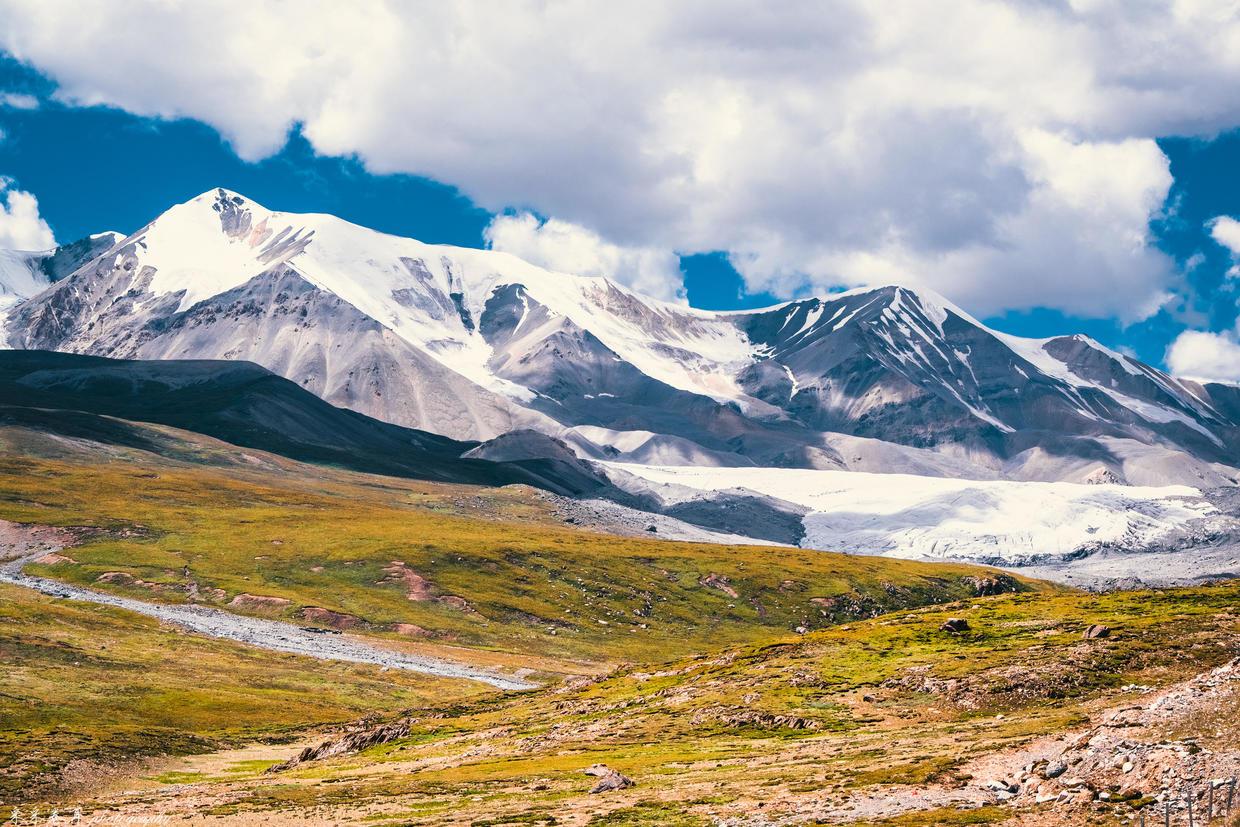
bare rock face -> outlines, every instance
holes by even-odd
[[[1122,477],[1109,468],[1104,467],[1100,467],[1084,477],[1084,483],[1092,485],[1125,485],[1128,483]]]
[[[408,736],[414,719],[406,718],[397,721],[378,725],[359,724],[343,735],[335,738],[329,739],[314,747],[307,747],[297,755],[282,763],[267,769],[268,773],[282,772],[307,762],[342,755],[355,753],[377,745],[386,743]]]
[[[631,779],[603,764],[596,764],[582,771],[587,775],[594,776],[600,780],[590,789],[589,793],[594,794],[623,789],[634,786],[635,782]]]
[[[1009,575],[1003,574],[999,574],[992,576],[978,576],[966,578],[973,588],[975,596],[989,596],[1007,593],[1014,593],[1020,591],[1019,582]]]

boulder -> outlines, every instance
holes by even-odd
[[[1109,636],[1111,632],[1110,627],[1098,624],[1091,624],[1084,632],[1082,637],[1086,640],[1105,638]]]
[[[958,634],[970,630],[970,626],[967,620],[963,618],[949,618],[940,626],[940,630],[954,634]]]
[[[627,788],[636,785],[631,779],[603,764],[596,764],[586,768],[583,772],[588,775],[598,778],[598,782],[589,791],[590,795]]]

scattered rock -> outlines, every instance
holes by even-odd
[[[701,726],[707,724],[723,725],[729,727],[751,727],[761,729],[817,730],[821,726],[818,721],[793,715],[783,715],[743,708],[723,706],[713,706],[700,709],[694,713],[691,719],[692,726]]]
[[[739,596],[735,589],[730,584],[730,580],[727,576],[711,573],[699,578],[698,585],[715,589],[733,598],[738,598]]]
[[[1054,779],[1063,775],[1067,771],[1067,767],[1062,761],[1051,761],[1046,767],[1043,774],[1046,779]]]
[[[988,596],[1018,592],[1019,585],[1016,579],[1006,574],[999,574],[992,576],[976,576],[964,578],[974,589],[974,596]]]
[[[949,618],[939,627],[941,631],[957,634],[969,631],[971,627],[966,619],[962,618]]]
[[[632,787],[636,784],[629,778],[603,764],[596,764],[582,771],[587,775],[599,778],[598,782],[589,790],[589,794],[595,794]]]

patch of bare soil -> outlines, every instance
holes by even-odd
[[[77,534],[73,531],[66,528],[18,523],[0,520],[0,562],[29,556],[42,550],[50,553],[54,553],[79,542]]]
[[[404,586],[408,600],[417,602],[426,601],[433,601],[470,614],[478,614],[464,598],[454,595],[437,595],[434,585],[424,577],[411,569],[404,561],[394,560],[384,568],[385,576],[379,583],[399,583]]]

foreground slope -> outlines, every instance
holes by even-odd
[[[330,216],[278,213],[221,189],[175,207],[6,315],[8,345],[119,357],[241,359],[259,363],[330,402],[382,420],[462,439],[485,439],[528,427],[562,438],[585,456],[663,464],[754,465],[908,471],[969,477],[1080,481],[1101,471],[1132,484],[1232,485],[1240,449],[1240,390],[1179,379],[1081,337],[1029,340],[998,334],[939,296],[898,287],[859,290],[740,313],[711,313],[643,297],[608,280],[547,271],[500,252],[431,245],[377,233]]]
[[[668,662],[625,666],[606,676],[572,681],[531,694],[416,707],[323,740],[325,759],[295,746],[254,747],[245,766],[231,753],[166,762],[167,776],[129,779],[130,793],[102,797],[89,807],[102,816],[166,814],[209,824],[524,824],[659,825],[838,824],[922,827],[971,824],[1119,826],[1145,812],[1148,823],[1159,823],[1168,801],[1173,823],[1186,823],[1185,793],[1200,817],[1210,796],[1208,780],[1240,773],[1240,742],[1231,728],[1217,725],[1240,711],[1240,672],[1232,664],[1239,638],[1235,584],[1194,589],[1109,594],[1007,595],[888,615],[760,645],[731,648]],[[624,774],[635,786],[591,794],[599,779],[582,772],[597,764]],[[970,628],[954,635],[939,628],[950,617],[966,619]],[[1105,625],[1106,636],[1085,638],[1085,630]]]

